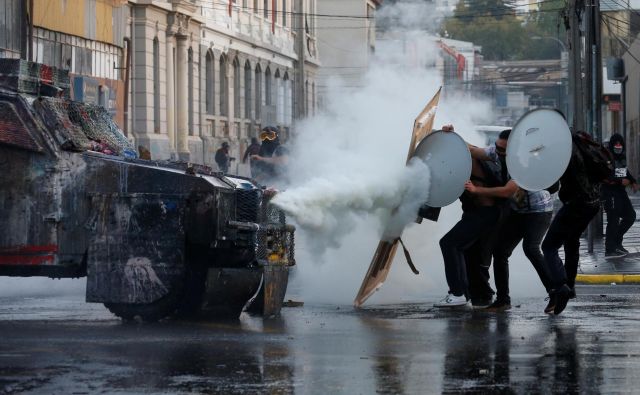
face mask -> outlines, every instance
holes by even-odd
[[[619,155],[620,154],[623,152],[623,147],[614,147],[613,149],[614,153]]]

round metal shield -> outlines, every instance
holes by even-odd
[[[455,201],[464,192],[464,183],[470,178],[472,165],[470,153],[466,143],[459,135],[453,132],[436,131],[426,136],[418,145],[414,153],[414,157],[420,157],[430,169],[430,181],[429,194],[426,204],[432,207],[443,207]]]
[[[530,191],[537,191],[547,188],[555,183],[565,171],[571,158],[572,144],[571,132],[564,118],[556,111],[549,109],[535,109],[522,116],[513,128],[508,140],[506,161],[510,176],[521,188]]]

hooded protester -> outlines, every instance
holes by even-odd
[[[228,173],[231,160],[232,161],[236,159],[229,156],[229,152],[230,148],[229,143],[223,142],[220,148],[216,152],[215,157],[215,161],[218,166],[219,170],[224,173]]]
[[[605,258],[611,258],[620,257],[629,253],[622,245],[624,234],[628,231],[635,221],[636,215],[625,188],[630,185],[634,190],[639,189],[635,179],[629,172],[627,168],[625,143],[624,139],[621,135],[616,133],[611,136],[608,146],[614,160],[614,168],[610,177],[601,185],[601,199],[607,215],[607,222],[605,244]]]

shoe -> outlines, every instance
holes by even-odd
[[[576,295],[575,288],[570,288],[569,297],[569,299],[575,299],[576,297]]]
[[[456,296],[452,294],[448,294],[445,298],[441,300],[441,301],[434,304],[434,307],[445,307],[443,308],[452,307],[457,307],[464,306],[468,303],[467,302],[466,296],[462,295],[460,296]]]
[[[606,251],[605,254],[605,259],[612,258],[618,258],[623,257],[627,254],[617,249],[613,251]]]
[[[471,299],[472,308],[475,309],[484,309],[488,307],[492,304],[493,298],[490,298],[486,299]]]
[[[505,311],[511,309],[511,305],[509,301],[496,300],[495,302],[494,302],[489,306],[484,309],[485,311],[490,312],[500,312]]]
[[[544,310],[544,313],[549,314],[553,313],[556,303],[556,296],[552,291],[546,299],[545,297],[545,301],[548,300],[548,303]]]
[[[556,301],[555,306],[553,311],[555,315],[559,315],[565,308],[570,298],[570,294],[571,290],[565,283],[563,286],[558,289],[555,293],[556,297]]]
[[[622,247],[618,247],[617,249],[616,247],[616,251],[620,252],[626,255],[629,255],[629,250],[625,249],[627,248]]]

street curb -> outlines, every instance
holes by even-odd
[[[577,274],[575,282],[581,284],[609,284],[613,283],[620,284],[640,284],[640,274]]]

